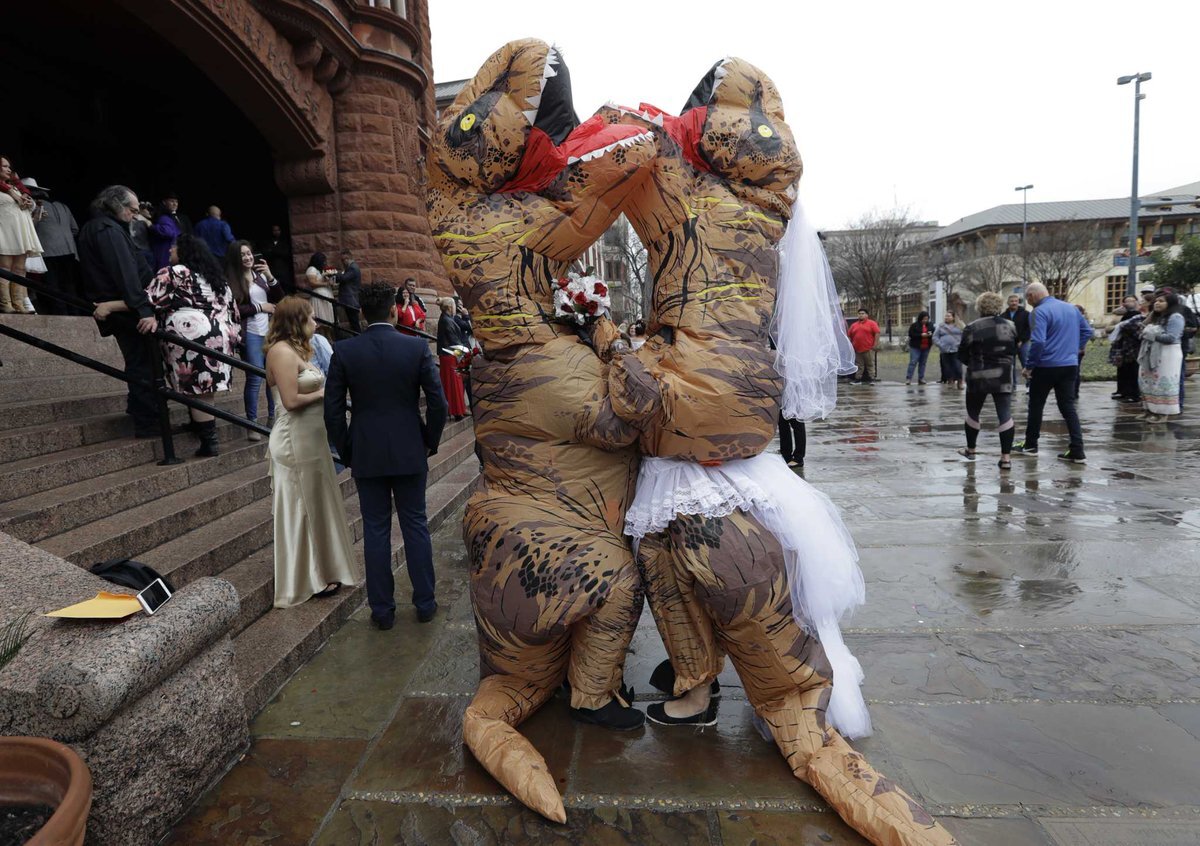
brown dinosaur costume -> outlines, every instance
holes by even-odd
[[[635,112],[607,108],[604,119],[653,130],[660,149],[647,180],[640,182],[623,207],[646,249],[655,286],[648,328],[654,337],[637,352],[619,356],[611,372],[610,394],[617,414],[642,428],[641,447],[646,455],[710,464],[758,456],[773,437],[781,387],[768,346],[768,327],[774,306],[779,263],[776,248],[787,225],[802,165],[775,86],[761,71],[739,59],[719,61],[699,84],[678,119],[645,105]],[[953,844],[955,839],[894,783],[881,776],[825,721],[833,677],[824,646],[796,622],[782,544],[745,507],[729,508],[708,516],[678,512],[664,528],[641,537],[638,559],[651,606],[676,673],[676,695],[711,682],[721,669],[723,651],[732,659],[749,697],[797,777],[813,785],[848,823],[878,845]],[[659,380],[659,402],[646,402],[643,375],[648,370]]]
[[[619,691],[624,657],[642,606],[640,580],[621,526],[637,469],[636,430],[616,417],[607,403],[606,367],[573,330],[548,318],[556,279],[617,217],[616,209],[655,152],[650,135],[597,120],[577,126],[566,68],[552,47],[536,40],[509,43],[492,55],[442,118],[430,153],[428,207],[434,238],[451,279],[468,309],[486,358],[472,368],[475,432],[483,464],[482,480],[465,507],[464,535],[471,559],[471,593],[480,641],[481,686],[464,716],[464,741],[483,765],[523,803],[553,820],[566,821],[560,796],[541,756],[515,729],[569,679],[573,708],[599,709]]]

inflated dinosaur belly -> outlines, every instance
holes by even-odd
[[[652,137],[634,128],[608,126],[599,120],[576,126],[566,67],[547,44],[525,39],[497,50],[443,116],[430,153],[428,207],[434,238],[450,278],[470,313],[486,359],[473,367],[475,432],[483,464],[482,478],[466,507],[463,533],[471,558],[470,586],[480,643],[481,685],[464,718],[464,741],[483,765],[521,801],[553,820],[566,820],[561,798],[540,754],[514,730],[569,677],[574,708],[600,708],[618,692],[625,653],[642,607],[640,580],[620,528],[638,467],[637,430],[614,415],[607,401],[607,366],[568,328],[551,320],[552,291],[570,262],[601,236],[618,214],[616,208],[655,153]]]

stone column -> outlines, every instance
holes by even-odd
[[[358,73],[336,97],[334,118],[338,189],[335,208],[340,220],[340,245],[353,250],[363,271],[364,282],[380,280],[399,284],[408,276],[417,277],[419,286],[449,293],[451,288],[433,246],[425,209],[424,182],[424,162],[420,155],[417,131],[422,104],[401,82]],[[324,206],[312,213],[324,214]]]

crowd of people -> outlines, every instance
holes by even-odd
[[[996,409],[1001,446],[1000,469],[1011,469],[1011,455],[1037,456],[1045,405],[1052,392],[1069,432],[1068,449],[1057,457],[1075,463],[1086,463],[1082,431],[1077,409],[1085,352],[1094,332],[1084,309],[1051,296],[1045,286],[1035,282],[1026,287],[1027,309],[1018,295],[981,294],[974,305],[980,318],[965,327],[950,310],[935,327],[928,312],[921,311],[908,328],[906,384],[916,375],[919,385],[925,385],[925,368],[930,350],[939,349],[942,383],[966,390],[965,446],[957,452],[969,461],[975,459],[982,409],[990,397]],[[1200,321],[1173,289],[1146,286],[1139,297],[1127,297],[1117,312],[1120,320],[1109,335],[1109,360],[1116,368],[1116,389],[1111,398],[1143,408],[1138,420],[1160,424],[1183,412],[1187,356]],[[881,330],[864,307],[846,330],[856,356],[857,370],[852,382],[867,384],[878,380],[874,356]],[[1021,375],[1030,397],[1024,439],[1015,444],[1011,403]],[[781,450],[789,450],[781,428]]]
[[[468,414],[470,357],[478,353],[469,316],[454,297],[442,299],[438,330],[440,375],[427,339],[407,334],[424,327],[425,309],[411,277],[399,291],[389,283],[364,284],[351,251],[342,250],[338,267],[319,252],[310,259],[306,280],[290,293],[291,266],[233,234],[214,206],[202,226],[192,227],[175,204],[166,204],[159,220],[144,226],[145,248],[135,238],[135,220],[147,221],[144,205],[130,188],[114,184],[99,192],[90,218],[78,232],[79,298],[91,303],[101,334],[116,338],[130,380],[127,407],[137,437],[159,437],[162,423],[153,386],[153,342],[159,346],[169,388],[205,403],[234,387],[234,363],[153,334],[161,328],[235,362],[239,359],[266,371],[268,456],[273,485],[277,607],[289,607],[352,583],[350,536],[336,470],[349,465],[356,480],[363,511],[368,596],[377,625],[390,629],[395,613],[391,575],[390,527],[393,501],[400,519],[419,620],[431,619],[435,611],[431,548],[424,510],[426,459],[436,451],[447,413],[455,420]],[[197,458],[219,455],[216,421],[205,409],[189,406],[190,428],[198,438]],[[247,419],[257,422],[262,376],[247,374],[243,397]],[[337,315],[345,319],[351,337],[334,345]],[[347,427],[348,393],[353,399],[354,427]],[[23,202],[9,193],[12,208],[24,215]],[[280,231],[274,231],[271,246],[286,245]],[[417,402],[424,392],[424,418]],[[327,290],[328,301],[311,295]],[[332,318],[319,325],[320,312]],[[249,440],[263,439],[253,429]]]

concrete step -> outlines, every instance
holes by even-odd
[[[239,633],[234,641],[238,671],[248,713],[255,714],[270,700],[291,675],[317,652],[329,637],[365,599],[365,586],[360,584],[350,589],[344,588],[333,597],[308,602],[290,609],[270,609]],[[434,529],[464,503],[478,474],[478,462],[470,456],[427,489],[427,512],[430,529]],[[264,556],[231,570],[228,576],[238,588],[243,604],[261,604],[265,574],[270,560]],[[403,544],[398,527],[393,528],[393,570],[403,564]],[[361,540],[355,543],[356,559],[361,557]],[[273,575],[271,571],[268,603],[273,595]]]
[[[134,431],[132,418],[123,413],[124,398],[115,401],[110,399],[96,405],[103,408],[116,403],[121,410],[74,419],[63,419],[22,427],[0,428],[0,462],[21,459],[132,436]],[[230,391],[218,394],[213,404],[220,409],[241,415],[245,411],[241,394]],[[177,428],[177,435],[190,418],[188,408],[178,403],[169,403],[168,408],[172,425]],[[80,408],[78,403],[69,403],[74,408]],[[220,425],[229,426],[234,425],[222,421]]]
[[[249,466],[125,511],[92,522],[66,532],[43,539],[38,545],[58,556],[84,566],[116,556],[135,557],[197,527],[216,521],[266,496],[270,488],[265,462],[257,462]]]
[[[76,345],[109,346],[117,347],[114,340],[100,336],[97,322],[89,316],[71,317],[48,315],[0,315],[0,323],[59,345],[72,348]],[[10,357],[15,361],[24,357],[24,352],[32,349],[28,345],[6,336],[0,336],[0,358],[7,364]]]
[[[94,372],[84,365],[34,347],[25,347],[28,351],[18,359],[0,355],[0,361],[4,361],[4,366],[0,369],[0,373],[6,381],[27,378],[72,375]],[[88,346],[76,344],[63,344],[67,349],[117,368],[123,368],[123,359],[116,343],[112,341],[110,349],[106,346]]]
[[[225,571],[265,547],[270,548],[273,536],[272,500],[269,494],[263,498],[218,521],[197,527],[139,555],[139,559],[171,578],[177,589],[202,576],[223,575]],[[473,453],[473,432],[461,430],[430,459],[430,485],[442,478]],[[352,534],[356,538],[361,536],[361,519],[357,506],[357,499],[352,499],[346,506]],[[349,470],[339,474],[338,481],[343,497],[354,497],[355,486]],[[259,614],[255,614],[246,620],[247,624]],[[243,617],[249,610],[243,607]]]
[[[140,464],[0,504],[0,529],[27,542],[32,543],[188,488],[265,459],[266,441],[258,443],[243,442],[232,444],[216,458],[208,459],[191,458],[182,464],[163,466],[150,462]]]
[[[125,383],[120,380],[81,367],[79,374],[11,379],[4,378],[3,371],[8,368],[4,367],[0,369],[0,407],[11,403],[24,402],[41,398],[52,397],[59,399],[104,393],[124,389]]]

